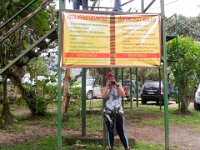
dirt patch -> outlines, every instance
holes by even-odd
[[[148,112],[150,113],[146,113],[140,112],[139,114],[135,116],[136,115],[125,114],[127,122],[127,124],[131,124],[130,120],[131,121],[134,121],[134,123],[141,122],[141,120],[144,120],[149,119],[149,120],[154,118],[161,117],[162,114],[158,114],[152,113]]]
[[[170,127],[169,130],[169,139],[170,147],[171,149],[186,150],[199,150],[200,148],[199,142],[200,136],[200,134],[194,132],[195,130],[194,128],[187,126],[173,125],[175,126]],[[163,128],[149,126],[139,127],[134,127],[126,126],[126,130],[129,138],[133,138],[137,141],[145,141],[154,144],[165,144],[165,129]]]
[[[57,134],[57,128],[55,127],[48,127],[40,125],[22,125],[27,129],[24,131],[19,133],[15,133],[1,132],[0,135],[0,144],[7,145],[11,145],[23,143],[28,143],[37,139],[48,136],[56,136]],[[63,130],[63,135],[67,135],[67,136],[71,135],[76,136],[80,135],[80,131],[73,130],[67,129],[69,130]]]
[[[170,147],[171,149],[186,150],[199,150],[200,146],[199,142],[200,136],[199,128],[195,128],[190,126],[174,125],[169,127],[169,141]],[[165,129],[164,127],[144,126],[140,127],[133,125],[135,124],[130,123],[130,116],[126,118],[126,130],[129,138],[133,138],[137,141],[145,141],[150,143],[159,144],[165,144]],[[137,118],[139,122],[142,118],[140,116],[147,119],[158,117],[160,116],[157,114],[153,114],[149,113],[147,116],[147,114],[143,115],[142,114],[134,118],[134,115],[132,119],[137,121]],[[170,107],[177,107],[177,104],[172,102]],[[189,109],[194,109],[193,104],[192,102],[189,107]]]

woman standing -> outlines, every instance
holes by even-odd
[[[124,112],[121,103],[121,96],[124,96],[125,94],[125,93],[122,86],[117,82],[116,81],[114,75],[111,73],[107,73],[105,77],[107,81],[106,80],[106,85],[103,89],[102,96],[106,101],[104,112],[104,119],[107,131],[107,135],[109,148],[111,150],[113,150],[114,143],[114,139],[115,129],[116,129],[121,141],[122,142],[125,149],[126,150],[130,150],[127,136],[126,135],[124,128],[125,127],[124,124],[125,123]]]

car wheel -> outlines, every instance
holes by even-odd
[[[90,100],[93,98],[93,91],[88,91],[86,97],[87,95],[87,99]]]
[[[194,106],[195,110],[196,110],[200,111],[200,104],[196,103],[194,99]]]
[[[156,105],[159,105],[160,103],[160,101],[158,100],[156,100]]]
[[[144,104],[142,105],[147,104],[147,100],[146,100],[142,98],[141,99],[141,103]]]

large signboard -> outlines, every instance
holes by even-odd
[[[62,19],[63,23],[62,27],[62,66],[67,67],[88,67],[86,68],[93,67],[132,67],[134,66],[155,67],[160,65],[161,39],[160,32],[160,15],[156,14],[148,14],[150,15],[142,14],[119,15],[107,14],[87,14],[63,11],[62,14]]]

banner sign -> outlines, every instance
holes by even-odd
[[[102,14],[92,14],[69,12],[63,11],[62,14],[62,67],[78,67],[82,68],[99,67],[144,67],[155,67],[160,65],[161,48],[160,15],[156,14],[136,14],[124,15]]]

